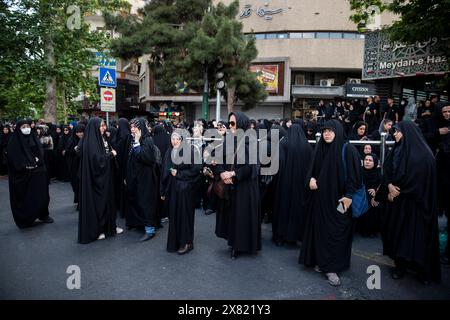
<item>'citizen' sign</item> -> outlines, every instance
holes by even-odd
[[[375,95],[375,88],[373,84],[347,84],[346,87],[346,97],[363,98],[367,98],[367,97]]]

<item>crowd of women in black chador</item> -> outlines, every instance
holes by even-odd
[[[209,154],[204,150],[209,142],[202,139],[202,130],[213,125],[199,120],[193,128],[181,122],[179,128],[190,129],[194,139],[189,139],[166,122],[150,126],[145,119],[121,119],[109,129],[101,118],[91,118],[88,123],[73,123],[72,130],[65,126],[55,130],[52,137],[54,146],[53,161],[46,160],[42,146],[45,134],[40,140],[27,121],[19,121],[13,133],[6,126],[2,131],[1,141],[2,170],[8,167],[12,211],[15,222],[20,228],[32,225],[35,221],[52,222],[48,214],[48,171],[53,172],[58,179],[70,181],[79,207],[79,243],[87,243],[123,232],[116,222],[117,213],[125,219],[125,226],[143,231],[141,242],[153,239],[163,219],[169,219],[167,245],[167,251],[185,254],[194,249],[195,211],[201,197],[205,209],[216,212],[215,235],[227,241],[232,259],[244,254],[256,254],[261,248],[261,222],[272,223],[272,239],[278,247],[287,243],[301,246],[298,262],[325,275],[331,285],[340,285],[339,274],[350,267],[351,249],[354,231],[368,237],[375,237],[381,232],[384,253],[394,259],[393,279],[401,279],[409,269],[415,271],[423,282],[438,281],[440,277],[440,263],[449,263],[449,245],[444,256],[439,257],[438,214],[450,215],[450,202],[446,192],[450,187],[450,104],[434,106],[432,116],[422,110],[422,118],[398,121],[383,119],[372,132],[376,112],[368,109],[370,123],[355,121],[351,127],[340,116],[321,123],[312,120],[252,121],[242,112],[232,112],[226,122],[213,123],[218,137],[224,138]],[[280,139],[276,149],[267,149],[268,155],[279,155],[279,171],[270,176],[260,174],[272,164],[250,162],[250,153],[254,144],[260,148],[276,138]],[[362,144],[358,151],[348,140],[380,139],[382,133],[386,133],[388,141],[396,141],[388,150],[383,175],[379,166],[379,147]],[[364,184],[369,210],[357,219],[352,218],[352,198]],[[239,140],[238,130],[245,130],[256,129],[256,140],[249,136]],[[213,162],[195,162],[202,155],[207,158],[212,156]],[[307,140],[316,140],[316,133],[322,138],[312,146]],[[279,129],[278,135],[274,135],[267,129]],[[219,162],[215,157],[219,154],[223,157]],[[188,159],[183,154],[190,151]],[[420,121],[427,121],[426,127]]]

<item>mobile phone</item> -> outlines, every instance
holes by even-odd
[[[342,214],[345,214],[346,211],[344,206],[343,202],[339,202],[339,203],[336,209],[338,209],[336,210]]]

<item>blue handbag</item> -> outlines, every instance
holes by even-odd
[[[352,196],[352,205],[351,203],[352,211],[352,215],[354,218],[358,218],[368,211],[369,207],[368,202],[366,190],[364,183],[362,183],[362,187],[355,192]],[[345,181],[347,181],[347,168],[345,158],[345,154],[347,143],[345,143],[342,149],[342,159],[344,166],[344,173]]]

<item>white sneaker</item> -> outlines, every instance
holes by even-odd
[[[327,273],[326,275],[328,279],[328,283],[333,286],[340,286],[341,282],[340,283],[340,279],[336,273]]]
[[[121,234],[125,231],[121,228],[119,227],[116,227],[116,234]]]
[[[103,233],[99,235],[97,239],[98,240],[102,240],[106,238],[105,234]]]

